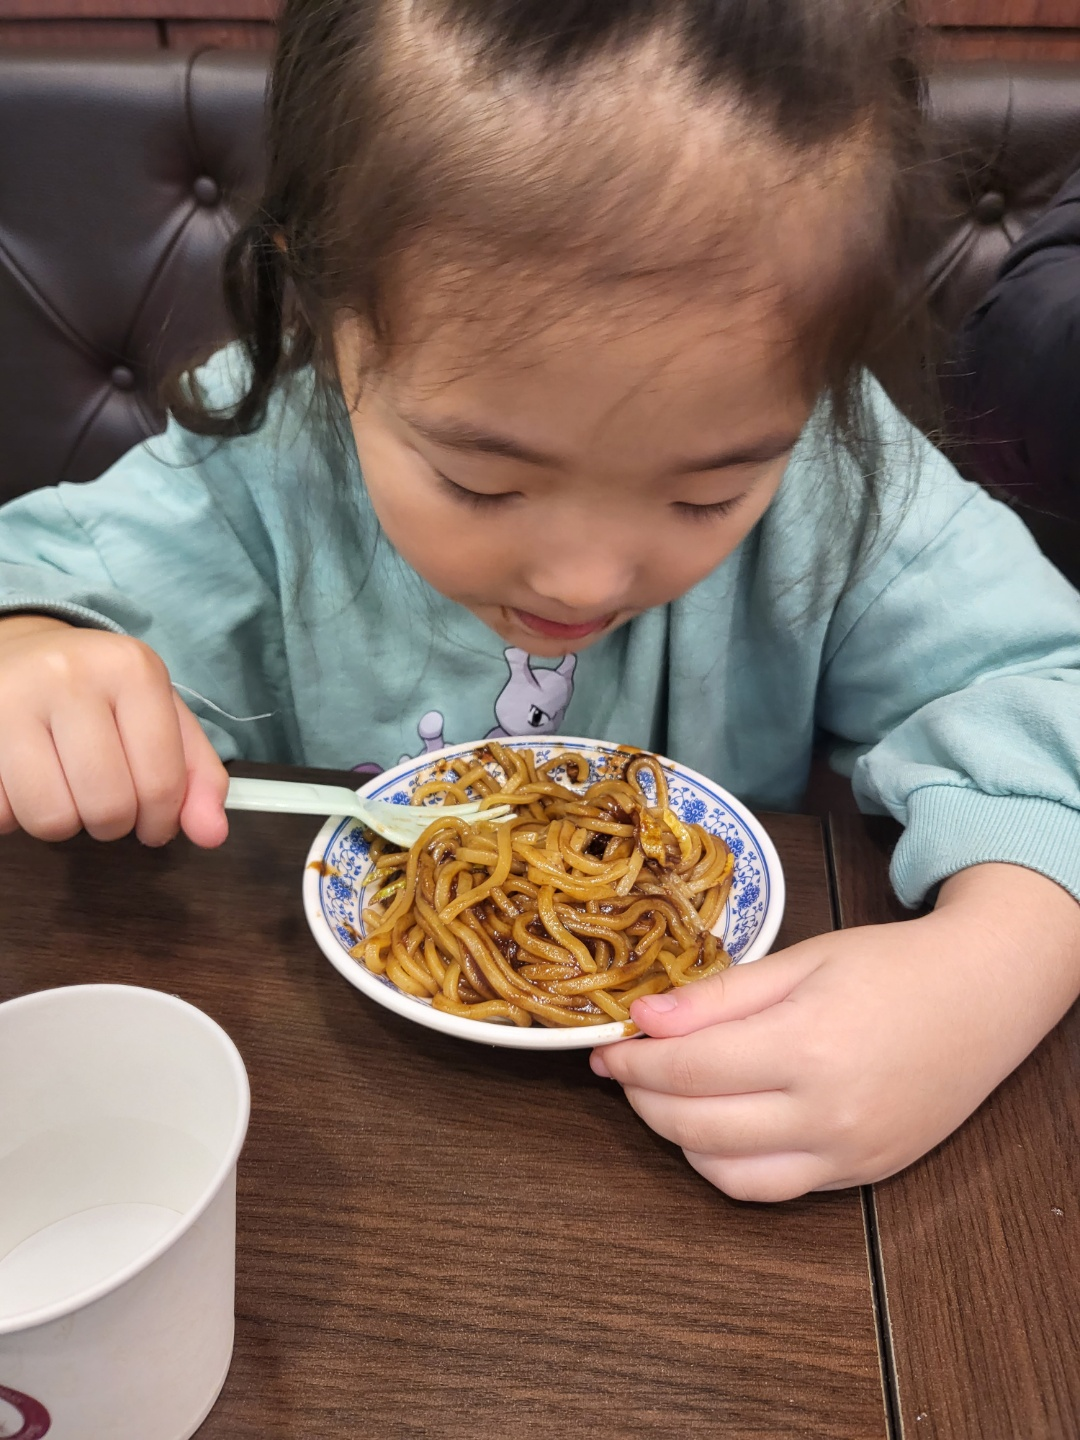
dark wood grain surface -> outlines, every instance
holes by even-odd
[[[1020,65],[1032,63],[1080,61],[1080,28],[1069,30],[1048,27],[1041,29],[974,28],[944,28],[930,33],[926,52],[931,64],[964,63],[975,61],[995,61]],[[1080,5],[1078,5],[1078,22],[1080,22]]]
[[[273,49],[276,38],[276,28],[272,23],[256,21],[222,22],[184,21],[164,22],[165,43],[168,48],[187,50],[209,47],[269,51]]]
[[[1080,28],[1080,7],[1075,0],[917,0],[914,9],[924,23],[940,26],[1023,27],[1051,27]]]
[[[862,1214],[858,1193],[838,1193],[771,1208],[726,1201],[636,1119],[613,1084],[593,1078],[583,1052],[534,1056],[444,1039],[378,1009],[333,972],[308,935],[298,894],[302,863],[317,821],[237,814],[228,846],[212,855],[181,842],[161,851],[78,840],[53,848],[19,837],[0,840],[0,998],[59,984],[96,980],[145,984],[177,993],[212,1014],[234,1036],[252,1076],[253,1120],[240,1166],[236,1356],[228,1383],[199,1440],[436,1436],[454,1440],[529,1437],[881,1437],[886,1431]],[[769,823],[788,874],[786,942],[831,926],[830,900],[820,823],[810,818],[778,817]]]
[[[155,21],[24,19],[0,19],[0,49],[83,48],[110,50],[142,50],[158,48],[161,42],[160,28]],[[0,6],[1,18],[10,11]]]
[[[958,1132],[912,1168],[874,1188],[872,1216],[876,1219],[880,1272],[890,1334],[896,1405],[905,1436],[926,1440],[1077,1440],[1080,1428],[1080,1014],[1076,1009]],[[830,828],[841,921],[846,925],[883,922],[902,914],[886,886],[887,861],[898,831],[889,822],[834,816]]]
[[[217,22],[248,21],[274,22],[279,8],[278,0],[0,0],[0,18],[69,19],[93,19],[206,20]]]

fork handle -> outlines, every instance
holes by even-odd
[[[358,799],[354,792],[345,787],[299,782],[244,778],[231,778],[225,802],[226,809],[325,816],[340,814],[352,814]]]

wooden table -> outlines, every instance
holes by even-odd
[[[1080,1006],[1076,1008],[964,1126],[922,1161],[872,1189],[867,1214],[882,1324],[883,1364],[894,1431],[910,1440],[1078,1440],[1080,1427]],[[828,838],[839,922],[846,926],[903,918],[886,885],[888,855],[897,831],[891,824],[860,818],[832,819]]]
[[[252,1077],[253,1119],[240,1167],[236,1355],[227,1385],[199,1440],[436,1436],[448,1440],[557,1440],[563,1437],[891,1437],[1062,1437],[1080,1435],[1080,1374],[1074,1300],[1080,1267],[1075,1192],[1080,1159],[1075,1092],[1078,1026],[1066,1024],[956,1137],[906,1174],[871,1191],[834,1193],[774,1207],[735,1204],[711,1188],[632,1115],[615,1086],[592,1077],[583,1052],[547,1055],[480,1048],[418,1029],[369,1003],[332,970],[309,937],[298,896],[302,862],[315,825],[304,818],[234,815],[229,845],[212,855],[180,842],[163,851],[77,840],[53,848],[19,837],[0,840],[0,997],[90,980],[143,984],[177,993],[220,1020],[238,1044]],[[783,944],[843,923],[885,918],[887,834],[865,822],[767,816],[789,880]]]

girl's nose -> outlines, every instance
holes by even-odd
[[[597,537],[588,545],[562,544],[557,537],[547,541],[545,548],[535,559],[527,579],[530,587],[537,596],[565,610],[593,616],[606,615],[632,606],[632,595],[637,567],[632,558],[605,547],[603,537]]]

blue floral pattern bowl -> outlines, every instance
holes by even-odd
[[[531,1049],[589,1048],[625,1037],[621,1022],[580,1029],[523,1028],[491,1021],[476,1021],[435,1010],[427,1000],[403,993],[385,977],[373,974],[349,952],[365,934],[362,913],[374,894],[367,845],[361,825],[352,819],[330,818],[316,837],[308,856],[303,885],[305,913],[317,943],[335,968],[357,989],[399,1015],[448,1034],[486,1044]],[[774,846],[761,825],[741,803],[713,781],[673,761],[659,757],[666,771],[671,809],[687,822],[697,823],[724,840],[735,856],[734,880],[728,900],[714,929],[734,962],[747,963],[769,952],[782,919],[785,891],[782,870]],[[455,757],[475,755],[481,744],[473,742],[446,748],[408,760],[368,781],[358,792],[367,797],[407,805],[415,787],[452,767]],[[590,762],[590,784],[610,765],[619,748],[608,743],[572,737],[512,737],[499,742],[510,748],[531,748],[541,762],[564,750],[583,754]]]

